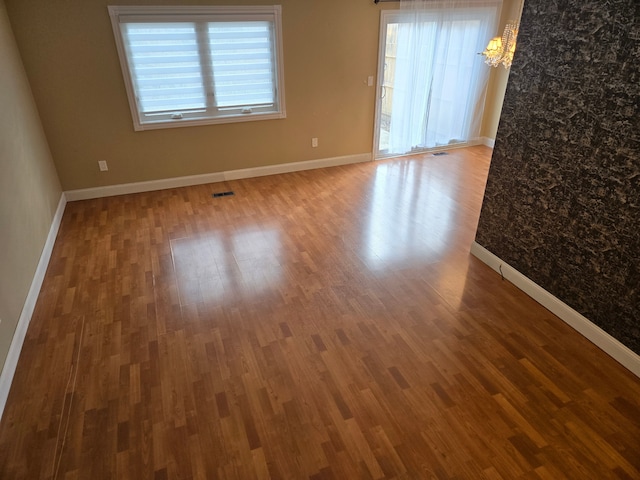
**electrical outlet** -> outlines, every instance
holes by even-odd
[[[108,166],[106,161],[98,161],[100,171],[103,172],[108,171]]]
[[[374,85],[374,76],[369,76],[367,80],[367,85],[370,87]]]
[[[318,138],[314,137],[313,139],[312,137],[312,147],[314,148],[318,147]]]

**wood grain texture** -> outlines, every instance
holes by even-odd
[[[61,479],[563,479],[640,478],[640,381],[553,315],[470,255],[491,153],[486,147],[471,147],[438,158],[429,155],[80,202],[68,204],[0,427],[0,479]],[[211,198],[213,192],[234,190],[235,196]]]

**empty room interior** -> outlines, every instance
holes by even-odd
[[[640,479],[640,4],[635,0],[398,0],[97,0],[0,0],[0,479]]]

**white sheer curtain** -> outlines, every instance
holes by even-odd
[[[389,153],[404,154],[412,151],[468,141],[479,136],[480,126],[489,71],[478,52],[482,51],[495,32],[500,5],[498,1],[470,0],[465,1],[401,0],[401,20],[398,26],[394,92],[389,129]]]

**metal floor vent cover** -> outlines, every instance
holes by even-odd
[[[228,192],[213,193],[212,196],[214,198],[228,196],[233,196],[235,192],[231,191],[226,191]]]
[[[444,156],[449,154],[446,152],[437,152],[432,155],[437,156]]]

